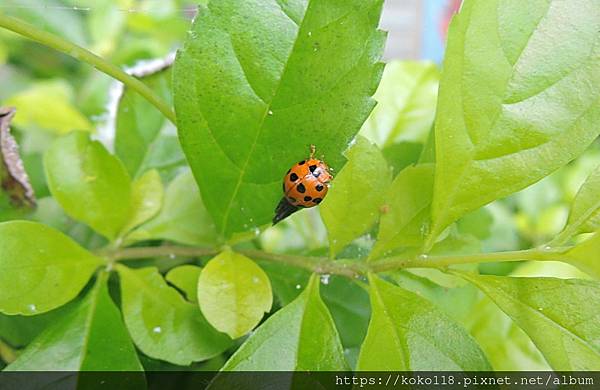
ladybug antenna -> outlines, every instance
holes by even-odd
[[[316,152],[316,146],[312,144],[310,146],[310,157],[311,159],[315,157],[314,156]]]

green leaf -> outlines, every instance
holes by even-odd
[[[388,187],[391,182],[391,172],[380,150],[363,137],[358,137],[355,144],[347,151],[348,162],[336,177],[334,183],[320,209],[321,216],[328,231],[331,257],[333,257],[356,238],[363,234],[374,225],[379,217],[379,211]]]
[[[564,230],[574,234],[592,232],[600,229],[600,165],[595,171],[591,173],[579,190],[573,202],[567,224]]]
[[[516,278],[492,276],[479,276],[467,273],[460,273],[460,276],[474,284],[487,295],[526,332],[554,370],[565,371],[583,371],[600,369],[600,328],[597,323],[600,319],[600,283],[575,279],[535,278]]]
[[[249,3],[235,0],[224,0],[201,8],[183,49],[178,53],[174,71],[174,89],[180,139],[207,206],[221,234],[228,238],[232,233],[247,231],[271,221],[274,209],[281,197],[281,181],[287,169],[294,163],[307,157],[308,146],[314,143],[333,168],[340,169],[344,159],[341,155],[375,105],[371,97],[380,79],[382,67],[378,62],[383,49],[385,35],[377,29],[383,0],[351,0],[333,3],[323,0],[283,2],[276,0]]]
[[[13,108],[6,108],[0,107],[0,212],[12,209],[26,209],[33,208],[36,202],[33,189],[20,157],[18,146],[10,131],[10,124],[15,115],[16,110]]]
[[[74,130],[93,132],[92,124],[70,103],[74,100],[72,88],[65,81],[48,81],[46,82],[38,82],[30,88],[18,94],[13,96],[5,102],[7,105],[14,106],[19,108],[19,114],[14,121],[15,126],[31,129],[37,129],[60,135],[68,133]]]
[[[432,163],[406,167],[394,180],[388,190],[382,208],[382,213],[377,240],[372,250],[370,257],[377,258],[389,251],[401,247],[415,247],[421,245],[428,227],[431,200],[433,189],[433,181],[435,167]]]
[[[98,279],[93,289],[79,302],[52,324],[33,341],[6,370],[11,371],[34,371],[41,370],[56,371],[60,370],[79,371],[141,371],[142,369],[132,342],[123,323],[118,309],[113,302],[109,295],[107,285],[108,274],[104,273]]]
[[[448,316],[426,300],[413,293],[384,281],[375,276],[369,275],[372,315],[366,338],[361,348],[357,369],[362,370],[422,371],[443,370],[466,371],[491,370],[489,363],[479,347],[466,331],[457,324]]]
[[[593,236],[578,244],[573,248],[568,251],[565,255],[566,261],[572,264],[597,279],[600,279],[600,230],[593,235]]]
[[[132,177],[136,177],[143,173],[148,158],[163,136],[161,131],[167,122],[164,116],[151,104],[136,92],[125,88],[120,98],[117,111],[115,127],[115,147],[116,155],[120,158]],[[170,102],[171,98],[170,82],[171,78],[171,67],[160,68],[156,73],[145,74],[140,77],[143,82],[165,101]]]
[[[444,71],[441,82],[435,134],[437,163],[432,211],[433,221],[430,242],[451,223],[470,211],[531,185],[580,155],[600,134],[600,47],[596,44],[600,36],[600,10],[595,0],[583,0],[577,3],[541,0],[529,1],[469,0],[464,2],[459,15],[455,17],[450,28]]]
[[[159,173],[155,170],[150,170],[133,182],[131,188],[132,194],[131,207],[132,211],[128,221],[122,230],[122,234],[127,232],[149,220],[158,214],[162,207],[164,192],[163,185]]]
[[[254,328],[271,308],[273,297],[269,279],[262,269],[251,260],[244,256],[230,251],[225,251],[210,260],[202,270],[198,283],[197,293],[200,309],[206,318],[216,329],[225,333],[234,339],[241,337]]]
[[[485,353],[495,371],[547,371],[551,369],[539,351],[528,336],[503,312],[485,295],[470,311],[470,315],[466,317],[466,327]]]
[[[436,65],[428,62],[392,61],[387,64],[379,87],[374,96],[378,104],[362,127],[360,134],[375,142],[381,147],[387,147],[401,141],[419,141],[424,142],[434,120],[440,74]]]
[[[234,354],[223,367],[222,371],[342,371],[347,369],[339,337],[331,316],[319,295],[319,279],[318,275],[313,275],[306,289],[291,303],[267,319],[247,340]]]
[[[157,216],[131,233],[127,238],[128,242],[147,240],[160,239],[172,241],[190,245],[214,245],[217,240],[216,228],[201,199],[198,188],[190,171],[186,170],[174,179],[168,186],[165,193],[163,207]]]
[[[99,142],[90,140],[87,134],[80,132],[74,132],[68,135],[58,139],[53,143],[44,156],[44,163],[49,187],[52,194],[65,210],[68,215],[75,219],[85,223],[111,240],[115,238],[128,220],[131,210],[131,184],[130,179],[121,162],[107,151]]]
[[[184,293],[187,300],[193,303],[198,303],[197,296],[198,286],[198,282],[202,268],[194,265],[183,265],[171,269],[166,275],[165,279]]]
[[[9,343],[12,347],[21,348],[26,346],[30,343],[51,324],[62,318],[65,313],[70,310],[72,306],[77,304],[76,299],[70,303],[62,306],[59,308],[46,313],[33,316],[11,315],[5,315],[0,313],[0,339]]]
[[[21,221],[0,223],[0,303],[0,311],[7,314],[33,315],[43,313],[63,305],[73,299],[86,284],[95,270],[104,262],[81,247],[68,237],[49,227],[37,223]]]
[[[173,288],[169,286],[155,268],[151,267],[134,270],[118,264],[117,269],[121,279],[122,303],[122,309],[125,322],[134,342],[143,353],[153,358],[164,360],[179,365],[188,365],[193,362],[207,360],[221,353],[230,346],[229,338],[213,329],[204,318],[197,305],[188,302]]]

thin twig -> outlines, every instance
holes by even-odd
[[[113,64],[87,50],[56,35],[39,29],[23,21],[16,18],[4,15],[0,11],[0,27],[14,32],[25,37],[61,52],[76,59],[87,63],[93,66],[100,71],[120,81],[132,90],[137,92],[150,103],[156,107],[164,116],[174,124],[176,124],[176,119],[174,111],[151,89],[141,81],[127,73]]]

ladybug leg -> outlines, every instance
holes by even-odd
[[[310,159],[313,159],[314,157],[315,152],[316,154],[316,146],[312,144],[310,146]]]

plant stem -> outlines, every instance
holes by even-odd
[[[40,30],[33,26],[19,19],[4,15],[0,12],[0,27],[9,30],[46,46],[54,49],[93,66],[100,71],[122,82],[125,86],[138,93],[150,103],[156,107],[164,116],[174,124],[176,123],[176,119],[174,111],[144,83],[138,79],[128,74],[115,65],[110,63],[89,51],[54,34]]]
[[[423,255],[415,257],[406,257],[396,256],[368,262],[363,259],[351,259],[331,260],[326,257],[310,257],[297,255],[277,254],[254,249],[235,249],[236,252],[257,260],[264,260],[288,265],[305,269],[315,273],[340,275],[353,278],[365,275],[370,272],[375,273],[387,272],[407,268],[443,268],[454,265],[473,263],[519,261],[527,260],[546,261],[565,261],[561,254],[570,248],[554,248],[550,250],[531,249],[527,250],[461,255]],[[99,253],[99,255],[108,257],[114,261],[125,260],[132,260],[156,257],[166,257],[183,256],[188,257],[213,256],[219,253],[219,249],[178,246],[159,246],[157,247],[140,247],[111,250]]]

